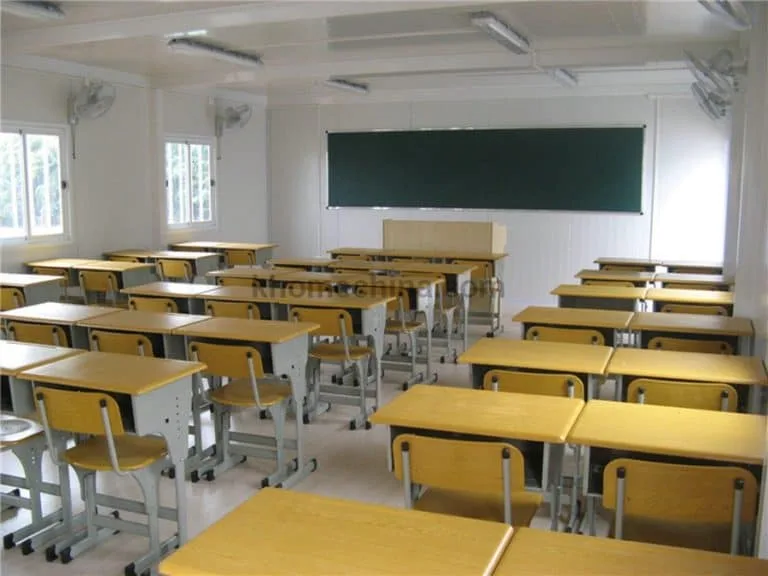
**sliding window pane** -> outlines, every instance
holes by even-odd
[[[191,169],[191,222],[204,222],[212,220],[211,199],[211,148],[209,145],[195,144],[190,145]]]
[[[26,134],[26,141],[28,195],[30,204],[30,229],[33,236],[63,234],[62,196],[59,136],[52,135]]]
[[[189,197],[190,193],[189,172],[189,161],[186,143],[168,142],[166,146],[166,170],[167,192],[167,212],[168,224],[183,224],[189,222]]]
[[[0,133],[0,238],[24,237],[25,232],[24,170],[23,153],[23,138],[20,133]]]

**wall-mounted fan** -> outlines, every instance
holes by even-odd
[[[221,160],[221,138],[225,130],[239,129],[245,126],[251,118],[252,110],[251,106],[247,104],[237,106],[229,106],[217,109],[215,120],[215,133],[217,140],[217,158]]]
[[[736,65],[731,51],[726,48],[717,52],[714,56],[707,60],[701,59],[685,50],[686,62],[695,79],[707,92],[714,93],[724,99],[731,98],[738,87],[738,75],[746,70],[746,65]]]
[[[691,89],[695,99],[704,112],[713,120],[718,120],[725,117],[730,106],[730,102],[722,98],[715,93],[709,92],[698,83],[692,83]]]
[[[751,19],[749,13],[743,3],[737,0],[698,0],[701,5],[708,11],[717,17],[727,25],[732,28],[738,30],[748,30],[751,26]]]
[[[68,101],[68,122],[71,128],[72,150],[72,158],[76,159],[76,140],[75,135],[76,127],[81,119],[95,119],[105,114],[112,106],[116,97],[116,90],[114,86],[98,80],[85,80],[79,91],[70,94]]]

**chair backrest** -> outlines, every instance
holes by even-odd
[[[233,267],[239,265],[244,265],[251,266],[256,265],[255,257],[253,252],[249,250],[245,250],[229,249],[231,250],[224,250],[225,262],[228,267]]]
[[[7,326],[8,335],[8,339],[22,342],[69,347],[69,341],[66,333],[61,326],[48,324],[36,323],[29,323],[9,322]]]
[[[260,280],[247,278],[223,277],[220,276],[216,278],[217,284],[221,286],[236,286],[257,287],[261,285],[259,281]]]
[[[698,284],[686,284],[670,283],[666,283],[662,286],[665,288],[674,289],[698,290],[717,291],[721,291],[721,286],[716,285]]]
[[[648,343],[648,348],[652,349],[668,351],[693,352],[733,355],[734,351],[730,343],[725,341],[713,340],[702,340],[678,338],[658,337],[654,337]]]
[[[35,396],[38,413],[44,426],[46,421],[51,429],[77,434],[104,436],[105,430],[101,415],[102,405],[106,408],[112,433],[118,436],[125,433],[123,424],[118,405],[115,399],[107,394],[98,392],[86,392],[35,386]],[[41,409],[41,401],[44,407],[44,415]]]
[[[390,260],[396,262],[401,262],[424,263],[429,263],[431,259],[423,257],[415,258],[399,257],[395,257]]]
[[[600,286],[626,287],[634,288],[635,286],[632,282],[628,281],[606,280],[586,280],[582,283],[585,285]]]
[[[647,268],[642,266],[637,266],[617,264],[611,264],[602,266],[601,270],[612,271],[623,271],[642,272],[647,270]]]
[[[0,311],[10,310],[25,306],[25,298],[23,292],[17,288],[4,286],[0,288]]]
[[[315,283],[307,282],[309,283],[299,282],[292,282],[286,284],[285,288],[290,295],[297,296],[316,294],[331,294],[333,291],[332,285],[328,284],[313,282]]]
[[[711,305],[683,304],[666,304],[662,306],[661,312],[666,313],[673,313],[696,314],[709,315],[728,316],[728,312],[726,308],[721,306]]]
[[[154,357],[154,352],[152,342],[144,334],[130,333],[122,333],[93,330],[90,337],[92,350],[97,351],[143,356]]]
[[[603,471],[603,507],[616,512],[614,530],[616,539],[622,539],[624,519],[628,517],[667,522],[695,523],[706,525],[731,525],[731,552],[738,550],[740,524],[754,522],[757,508],[757,481],[749,471],[737,467],[673,464],[621,458],[610,461]]]
[[[119,286],[116,275],[112,272],[106,271],[81,270],[79,273],[80,286],[87,304],[87,294],[91,292],[103,294],[107,298],[111,296],[113,302]]]
[[[196,341],[191,341],[189,345],[188,352],[190,360],[202,362],[207,365],[206,373],[214,376],[232,378],[250,378],[251,370],[248,364],[252,364],[254,377],[261,378],[265,376],[261,355],[255,347],[230,344],[218,344]]]
[[[505,370],[490,370],[484,375],[483,384],[484,389],[503,392],[531,394],[577,398],[584,398],[584,383],[579,377],[571,374],[557,373],[536,373]]]
[[[373,286],[361,285],[356,288],[356,294],[360,296],[381,297],[394,297],[395,299],[387,302],[387,311],[389,316],[393,316],[399,314],[405,314],[405,312],[410,311],[410,302],[408,290],[404,288],[400,289],[396,287],[388,286]]]
[[[558,342],[596,345],[605,346],[605,339],[603,334],[596,330],[586,329],[557,328],[545,326],[533,326],[526,331],[525,340],[539,340],[551,342]]]
[[[181,280],[187,282],[191,281],[194,277],[191,265],[188,261],[171,259],[158,259],[157,266],[161,279],[166,280]]]
[[[67,287],[69,283],[69,277],[67,271],[59,268],[37,267],[32,267],[32,273],[37,274],[55,276],[61,277],[60,284],[63,288]]]
[[[718,274],[723,272],[712,268],[707,268],[687,267],[681,268],[672,266],[668,266],[668,272],[671,273],[702,274]]]
[[[492,268],[490,263],[486,262],[467,260],[455,260],[451,263],[477,267],[471,272],[471,278],[473,281],[480,280],[484,281],[490,279],[492,276]]]
[[[206,314],[216,317],[220,317],[239,318],[257,320],[261,318],[258,306],[254,303],[244,302],[214,301],[209,300],[205,302]]]
[[[112,261],[125,262],[136,263],[140,263],[139,259],[135,257],[115,255],[109,255],[108,260]]]
[[[178,313],[178,306],[176,302],[169,298],[139,297],[133,296],[129,298],[129,309],[137,311],[158,312]]]
[[[337,254],[335,257],[336,260],[340,260],[363,261],[368,261],[372,260],[371,256],[359,254],[358,255],[350,254]]]
[[[698,383],[678,381],[647,379],[634,379],[628,387],[627,398],[629,402],[643,403],[688,408],[724,411],[736,411],[738,407],[738,392],[731,386],[726,384],[712,383]]]
[[[338,308],[323,308],[295,307],[291,309],[291,316],[293,320],[301,322],[311,322],[319,325],[321,327],[312,335],[317,336],[337,337],[345,339],[354,334],[353,329],[353,325],[351,316],[347,310]]]

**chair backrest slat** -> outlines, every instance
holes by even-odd
[[[352,319],[350,314],[346,309],[336,308],[293,307],[291,310],[292,319],[301,322],[308,322],[317,324],[321,327],[312,335],[319,336],[345,338],[354,334]]]
[[[115,399],[107,394],[95,392],[86,392],[35,386],[35,398],[43,400],[49,425],[52,429],[75,434],[82,434],[103,436],[105,432],[101,416],[101,404],[105,403],[113,435],[122,436],[125,432],[118,405]]]
[[[249,377],[248,357],[249,353],[253,361],[255,378],[263,378],[265,374],[261,355],[255,347],[225,344],[217,344],[198,341],[194,341],[189,344],[188,354],[189,359],[205,363],[207,367],[205,373],[215,376],[235,379]]]
[[[627,398],[629,402],[697,409],[734,411],[738,410],[738,393],[736,389],[728,384],[712,383],[698,383],[682,381],[660,380],[642,378],[633,380],[628,387]]]
[[[252,303],[246,302],[240,302],[218,301],[207,300],[205,304],[207,314],[211,316],[259,320],[261,318],[258,306]]]
[[[539,340],[553,342],[584,344],[604,346],[605,342],[604,336],[600,331],[589,329],[565,328],[558,328],[546,326],[532,326],[527,331],[525,335],[525,340]]]
[[[682,338],[654,337],[648,343],[648,348],[665,351],[670,351],[693,352],[732,355],[734,351],[730,343],[718,340],[702,340]]]
[[[722,306],[710,305],[688,304],[666,304],[662,306],[661,312],[666,313],[700,314],[705,315],[709,315],[728,316],[728,312],[726,308]]]
[[[66,332],[61,326],[48,324],[19,322],[8,322],[8,334],[10,339],[22,342],[69,347],[70,345]]]
[[[584,398],[584,383],[579,377],[572,374],[558,373],[536,373],[507,370],[490,370],[484,375],[483,384],[484,389],[503,392],[531,394],[564,397]]]
[[[154,356],[154,351],[152,343],[146,335],[134,333],[123,333],[93,330],[91,333],[91,345],[93,350],[105,352],[134,355],[146,356],[150,357]]]

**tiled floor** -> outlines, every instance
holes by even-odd
[[[306,428],[307,455],[318,458],[319,469],[297,486],[296,490],[393,506],[402,507],[402,493],[400,484],[387,469],[385,455],[386,440],[383,426],[366,431],[349,431],[347,424],[352,408],[334,406],[332,411],[321,416],[319,420]],[[46,562],[40,550],[24,558],[18,548],[2,552],[1,572],[5,576],[64,575],[122,575],[124,566],[146,552],[146,538],[121,533],[67,565]],[[261,479],[270,468],[271,463],[251,460],[221,475],[213,482],[185,483],[189,512],[189,533],[193,536],[253,495],[259,488]],[[100,474],[98,491],[127,497],[140,498],[138,487],[131,478],[119,478],[112,473]],[[469,376],[467,366],[438,365],[440,385],[468,386]],[[386,373],[383,390],[385,403],[400,392],[401,373]],[[26,523],[28,518],[26,511],[3,518],[2,530],[4,534]],[[249,414],[238,416],[237,428],[247,430],[270,424],[254,420]],[[173,482],[164,478],[161,483],[161,501],[170,505],[173,501]],[[15,458],[7,453],[0,457],[2,469],[9,472],[18,469]],[[544,528],[549,526],[548,512],[544,509],[534,521],[534,526]],[[520,331],[518,325],[509,325],[502,337],[517,337]],[[44,463],[46,478],[55,478],[54,469],[46,455]],[[162,537],[172,534],[173,524],[161,522]],[[483,335],[482,329],[478,327],[472,329],[473,339]],[[58,500],[52,497],[47,500],[48,507],[53,510]],[[212,427],[207,427],[207,438],[212,440]],[[599,522],[600,533],[606,532],[605,523]],[[79,503],[79,488],[74,501]],[[77,487],[74,473],[71,481]]]

